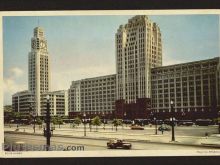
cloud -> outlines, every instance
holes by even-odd
[[[17,67],[14,67],[10,69],[10,73],[12,74],[12,77],[21,77],[24,73],[25,72],[21,69]]]
[[[19,81],[25,79],[23,78],[24,72],[23,70],[17,67],[14,67],[10,69],[10,73],[11,73],[9,77],[4,77],[3,84],[4,98],[4,102],[5,106],[7,104],[11,104],[11,98],[13,94],[20,91],[28,89],[27,88],[27,84],[22,81],[21,82]]]
[[[26,88],[26,84],[20,84],[16,83],[13,79],[9,78],[5,78],[7,79],[4,79],[3,88],[4,86],[4,92],[16,93],[17,92],[25,89]]]
[[[163,56],[163,64],[161,65],[165,66],[177,64],[184,63],[185,61],[181,59],[177,59],[167,56]]]

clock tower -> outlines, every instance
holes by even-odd
[[[28,84],[29,90],[33,92],[35,96],[35,103],[34,108],[36,112],[37,115],[41,116],[41,94],[45,92],[50,91],[50,58],[47,46],[47,41],[44,35],[44,30],[40,27],[36,27],[35,29],[34,27],[34,32],[33,36],[31,40],[31,52],[29,53],[28,74]]]

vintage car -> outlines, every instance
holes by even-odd
[[[144,127],[142,127],[138,125],[132,125],[130,128],[133,130],[144,130]]]
[[[160,131],[170,131],[171,130],[170,126],[163,124],[157,129]]]
[[[121,139],[112,139],[107,142],[107,147],[111,149],[121,148],[124,149],[131,149],[131,145],[132,147],[131,143],[125,141]]]

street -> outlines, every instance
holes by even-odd
[[[107,140],[97,139],[87,139],[81,138],[57,137],[52,137],[51,140],[51,146],[58,146],[58,145],[63,147],[63,150],[70,146],[68,150],[69,150],[76,151],[77,148],[79,148],[82,150],[82,145],[85,151],[100,150],[107,150],[106,144]],[[139,142],[131,142],[132,144],[132,150],[195,150],[214,149],[210,147],[189,146],[174,144],[161,144],[157,143]],[[5,133],[5,140],[6,144],[15,144],[15,142],[24,142],[25,145],[36,145],[40,146],[41,145],[45,145],[46,140],[45,137],[37,135],[25,135],[13,133]],[[111,152],[111,149],[107,149],[110,150]]]
[[[198,126],[192,125],[194,126],[175,126],[175,134],[178,136],[193,136],[204,137],[206,132],[207,133],[210,135],[219,133],[218,132],[218,127],[217,125],[203,126]],[[148,125],[144,127],[146,129],[142,130],[131,130],[129,126],[124,124],[124,126],[118,126],[118,128],[117,133],[128,134],[132,133],[133,134],[155,134],[155,125],[152,125],[151,127]],[[72,128],[71,129],[70,124],[65,124],[60,126],[56,125],[54,132],[67,131],[67,130],[70,131],[74,132],[75,131],[83,131],[84,128],[82,124],[74,128]],[[103,125],[98,127],[98,131],[108,132],[112,132],[112,133],[116,132],[114,127],[112,131],[112,125],[110,124],[106,125],[105,126],[105,130],[103,129]],[[21,129],[32,129],[33,131],[33,125],[27,125],[23,126],[23,125],[18,127]],[[90,132],[90,130],[88,125],[88,123],[86,128],[87,132]],[[164,134],[167,135],[171,133],[170,131],[165,131]],[[16,127],[15,123],[13,126],[11,123],[11,127],[15,129]],[[39,130],[39,126],[37,124],[36,126],[36,130]],[[96,131],[94,126],[93,128],[92,126],[92,132]],[[6,125],[5,124],[5,128],[7,128],[10,126]],[[158,134],[162,134],[159,130],[158,133]],[[160,125],[157,126],[157,127],[158,128]]]

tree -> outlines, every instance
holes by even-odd
[[[13,110],[12,109],[12,105],[5,105],[3,109],[4,109],[4,123],[10,123],[10,119],[11,121],[13,119],[11,115],[12,115]]]
[[[18,127],[18,125],[20,121],[21,116],[20,112],[14,112],[13,115],[14,120],[15,118],[17,125],[17,129]]]
[[[51,118],[51,122],[54,126],[55,129],[55,125],[58,124],[57,117],[56,118],[55,116]]]
[[[43,122],[40,117],[37,117],[36,120],[36,124],[39,125],[39,128],[41,124],[42,126]]]
[[[100,126],[101,125],[101,121],[99,117],[97,115],[96,117],[92,119],[92,125],[95,125],[96,127],[96,132],[98,130],[97,126]]]
[[[60,127],[60,125],[63,124],[63,120],[62,117],[58,116],[57,118],[57,122],[59,125],[59,129]]]
[[[116,132],[117,131],[117,127],[121,125],[122,125],[122,121],[118,119],[114,119],[112,123],[116,128]]]
[[[81,125],[82,121],[79,117],[75,117],[77,118],[74,118],[74,124],[78,125],[78,127],[80,123]]]

